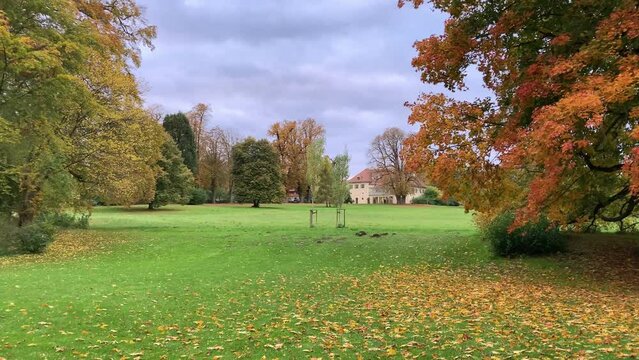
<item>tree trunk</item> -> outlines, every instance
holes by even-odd
[[[399,205],[405,205],[406,203],[406,196],[404,195],[400,196],[397,196],[397,201]]]
[[[18,226],[21,227],[29,224],[33,222],[34,216],[32,213],[28,212],[19,212],[18,215]]]
[[[211,181],[211,192],[212,196],[211,203],[215,204],[216,202],[216,194],[217,182],[214,176]]]
[[[17,212],[18,214],[18,226],[21,227],[30,224],[35,218],[37,212],[37,208],[39,204],[37,200],[38,195],[35,191],[31,191],[26,189],[21,196],[22,201]]]
[[[153,203],[149,203],[148,206],[148,210],[155,210],[154,204]]]
[[[253,202],[253,206],[251,207],[255,208],[259,208],[260,207],[260,203],[259,200],[254,200]]]

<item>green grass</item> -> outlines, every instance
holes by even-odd
[[[319,208],[319,226],[308,228],[308,205],[283,205],[255,209],[237,206],[174,206],[152,212],[141,209],[96,208],[89,231],[66,231],[45,255],[0,259],[0,356],[9,359],[68,358],[197,358],[329,358],[331,354],[341,358],[438,355],[449,357],[466,353],[472,356],[617,356],[639,350],[637,318],[638,297],[635,254],[610,264],[603,272],[591,260],[606,261],[580,251],[554,257],[508,260],[494,258],[479,237],[470,216],[460,208],[438,207],[348,206],[347,229],[335,229],[335,209]],[[358,230],[389,235],[378,238],[354,236]],[[603,313],[601,307],[620,306],[616,314]],[[589,318],[598,320],[596,327],[576,321]],[[538,315],[541,309],[550,309],[544,321]],[[605,331],[609,337],[594,341]],[[622,242],[636,243],[634,238],[626,238]],[[517,333],[518,342],[507,340]],[[537,309],[531,301],[546,305]],[[583,310],[594,305],[591,314]],[[587,244],[590,238],[576,243]]]

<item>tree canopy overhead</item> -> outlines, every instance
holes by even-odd
[[[459,101],[441,94],[423,94],[413,105],[409,122],[420,125],[420,131],[408,140],[406,153],[412,168],[426,170],[434,183],[451,195],[463,200],[467,208],[489,213],[511,208],[518,210],[517,223],[521,224],[542,214],[561,224],[594,225],[598,222],[621,221],[638,213],[639,194],[639,8],[634,0],[578,0],[574,1],[534,0],[451,1],[433,0],[431,6],[450,15],[443,35],[430,37],[414,44],[419,54],[412,60],[425,82],[443,85],[451,91],[466,89],[465,78],[470,68],[481,71],[485,87],[492,92],[492,96],[474,101]],[[400,1],[400,5],[410,2],[418,8],[424,0]]]

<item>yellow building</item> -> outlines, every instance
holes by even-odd
[[[349,179],[350,195],[354,204],[396,204],[397,202],[396,196],[377,183],[374,170],[368,168]],[[414,198],[424,193],[425,189],[424,187],[415,187],[411,193],[406,196],[406,203],[410,204]]]

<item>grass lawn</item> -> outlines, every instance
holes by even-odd
[[[319,227],[308,229],[308,205],[281,205],[257,209],[235,206],[169,207],[152,213],[143,209],[96,208],[89,231],[64,231],[45,255],[0,258],[0,358],[8,359],[155,359],[268,358],[297,359],[320,358],[371,359],[383,357],[608,358],[639,356],[639,256],[636,238],[607,235],[583,236],[572,240],[569,253],[550,257],[506,260],[494,258],[478,235],[470,216],[458,208],[436,207],[350,206],[347,211],[347,229],[335,229],[335,209],[319,208]],[[354,236],[359,229],[368,232],[368,236]],[[379,238],[369,237],[374,233],[389,233]]]

